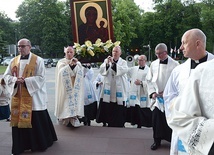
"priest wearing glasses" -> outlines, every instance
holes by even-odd
[[[57,141],[56,133],[47,109],[47,93],[46,88],[45,69],[44,62],[42,58],[36,55],[31,52],[31,43],[28,39],[24,38],[18,41],[18,47],[19,55],[12,59],[3,76],[6,84],[13,83],[11,94],[12,95],[11,106],[11,117],[12,137],[12,154],[22,154],[25,150],[38,151],[43,151],[52,145],[54,141]]]
[[[151,146],[151,150],[156,150],[161,144],[161,140],[166,140],[170,142],[171,141],[171,137],[172,131],[167,124],[165,115],[164,106],[163,94],[166,84],[171,73],[174,68],[179,65],[179,63],[171,58],[168,54],[166,44],[162,43],[160,43],[156,46],[155,51],[155,53],[157,57],[157,59],[151,63],[150,68],[150,69],[147,75],[148,89],[151,100],[152,120],[153,134],[154,142]]]

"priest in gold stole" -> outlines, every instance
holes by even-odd
[[[12,154],[22,154],[25,150],[38,151],[43,151],[52,145],[54,141],[57,141],[57,137],[51,119],[47,110],[47,96],[45,78],[45,68],[43,59],[35,54],[31,53],[31,43],[28,39],[24,38],[18,41],[18,50],[20,54],[13,59],[11,61],[4,74],[5,84],[13,82],[13,89],[11,92],[12,97],[11,106],[11,117],[12,137]]]

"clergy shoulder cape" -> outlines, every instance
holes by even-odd
[[[100,82],[104,83],[103,82],[104,78],[104,76],[102,76],[99,72],[97,76],[94,80],[93,82],[93,86],[97,97],[99,103],[100,98],[100,94],[103,86],[103,84],[98,85],[98,86],[97,88],[97,83]]]
[[[173,101],[173,99],[179,95],[184,88],[187,82],[190,75],[194,70],[191,70],[191,60],[190,58],[185,61],[185,62],[174,68],[169,78],[165,88],[163,96],[164,96],[164,102],[166,115],[167,117],[170,113],[169,109],[171,101],[172,103]],[[214,55],[208,52],[207,52],[208,54],[207,61],[212,60],[214,57]]]
[[[65,58],[59,60],[55,69],[55,117],[56,115],[56,110],[58,105],[56,104],[58,103],[59,91],[58,87],[60,87],[57,85],[63,85],[57,80],[59,80],[59,76],[60,74],[59,73],[62,68],[69,64],[71,60],[69,60]]]
[[[143,70],[138,68],[140,67],[138,66],[130,67],[128,70],[128,77],[129,77],[131,82],[130,87],[128,93],[128,100],[127,105],[128,107],[138,105],[142,108],[149,107],[150,107],[150,101],[148,93],[147,85],[146,80],[146,76],[149,70],[149,68],[146,64],[145,67]],[[142,83],[141,85],[137,85],[134,83],[136,79],[139,79]]]
[[[185,61],[185,62],[178,66],[174,69],[173,70],[169,78],[163,94],[164,100],[165,111],[166,119],[170,119],[171,115],[170,106],[172,102],[173,104],[174,99],[180,94],[186,85],[190,76],[194,70],[195,69],[191,69],[191,60],[190,58]],[[183,145],[181,140],[177,138],[179,137],[177,135],[173,130],[171,144],[171,148],[170,150],[171,154],[178,154],[178,150],[180,152],[182,152],[182,154],[185,154],[185,152],[183,152]],[[207,52],[208,54],[207,61],[208,61],[214,58],[214,55],[210,54],[212,53]]]
[[[168,123],[172,130],[176,132],[182,141],[183,145],[183,151],[191,155],[207,155],[214,141],[214,106],[213,101],[214,91],[213,86],[214,88],[214,79],[213,81],[214,73],[214,60],[212,60],[201,64],[197,66],[195,70],[191,75],[188,81],[186,86],[182,92],[174,101],[171,106],[171,116],[169,120],[168,118]]]
[[[101,95],[100,98],[103,98],[103,101],[108,103],[111,102],[117,102],[118,105],[123,105],[123,103],[127,101],[128,97],[127,98],[128,84],[127,73],[128,69],[127,62],[121,58],[119,58],[116,67],[117,72],[111,69],[112,64],[110,62],[110,65],[108,69],[106,71],[106,66],[107,60],[106,58],[104,62],[100,67],[100,72],[102,76],[104,76],[103,82],[103,87],[101,91]]]
[[[84,98],[84,103],[85,105],[89,105],[89,104],[93,103],[98,100],[96,95],[95,90],[93,86],[93,81],[92,81],[94,74],[94,72],[92,68],[88,69],[87,70],[87,71],[84,76],[84,95],[85,93]]]
[[[162,67],[161,66],[160,61],[161,60],[157,59],[151,63],[149,72],[148,73],[146,78],[147,80],[148,86],[148,90],[149,94],[153,93],[154,92],[158,93],[164,91],[165,86],[170,75],[172,71],[175,67],[179,65],[179,63],[171,58],[172,57],[168,56],[168,63]],[[151,100],[152,104],[151,106],[151,110],[152,110],[156,107],[163,112],[164,110],[164,103],[163,98],[159,97],[158,96],[154,102],[152,98]],[[163,88],[158,88],[161,86]],[[162,71],[160,70],[163,69]]]
[[[29,58],[26,60],[20,60],[20,55],[16,57],[12,60],[10,64],[7,68],[5,72],[4,77],[6,84],[11,84],[11,88],[13,88],[11,92],[11,95],[13,95],[12,99],[11,108],[11,126],[17,126],[21,128],[30,128],[31,126],[31,120],[32,110],[34,111],[38,111],[47,109],[47,97],[45,81],[45,68],[43,59],[41,57],[37,56],[32,53],[30,53]],[[21,76],[25,78],[25,85],[23,84],[14,87],[17,80],[17,77],[21,77]]]
[[[83,83],[84,72],[83,68],[80,62],[77,62],[77,64],[73,70],[70,67],[67,61],[64,58],[64,64],[61,64],[62,61],[58,64],[62,66],[58,68],[58,73],[56,72],[57,76],[56,83],[57,88],[56,89],[56,95],[55,112],[55,116],[59,119],[64,119],[78,116],[83,118],[84,114],[84,81]]]

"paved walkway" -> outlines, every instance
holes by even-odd
[[[84,155],[169,155],[169,148],[170,144],[166,141],[162,141],[162,145],[158,150],[154,151],[150,150],[150,146],[153,142],[152,135],[152,130],[149,128],[133,128],[129,127],[125,128],[115,128],[96,126],[82,126],[78,128],[67,127],[60,125],[55,124],[55,129],[58,137],[58,141],[54,143],[52,147],[48,148],[45,152],[26,152],[22,154],[25,155]],[[0,121],[0,155],[11,155],[11,129],[8,122]]]

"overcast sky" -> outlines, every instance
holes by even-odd
[[[22,2],[24,0],[0,0],[0,9],[1,13],[3,10],[7,16],[12,19],[14,20],[16,19],[15,15],[16,16],[15,12],[18,8],[18,7]],[[134,0],[136,4],[140,6],[140,7],[146,11],[151,11],[152,9],[152,0]],[[63,1],[65,0],[60,0]]]

